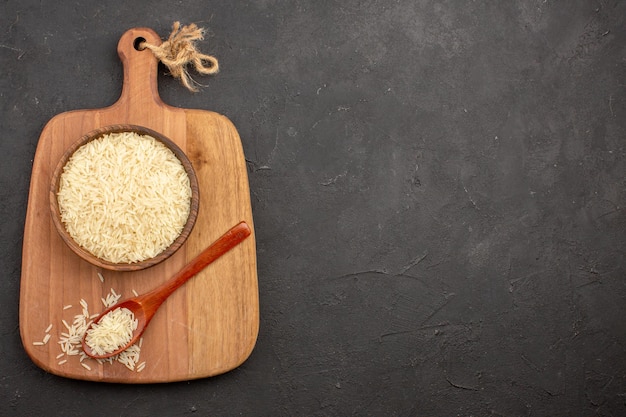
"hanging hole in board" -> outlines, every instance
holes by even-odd
[[[146,48],[144,47],[146,46],[142,46],[142,43],[146,42],[146,39],[142,37],[138,37],[134,39],[133,45],[135,50],[140,51]]]

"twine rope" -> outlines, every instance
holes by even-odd
[[[168,39],[158,46],[143,41],[139,46],[140,49],[148,49],[166,66],[173,77],[180,80],[183,85],[189,90],[193,92],[197,92],[199,83],[192,79],[187,68],[191,64],[197,73],[208,75],[215,74],[219,71],[218,60],[213,56],[199,52],[196,47],[195,42],[204,39],[205,30],[192,23],[186,26],[181,26],[180,22],[174,22],[171,33]]]

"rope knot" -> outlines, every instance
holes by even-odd
[[[139,48],[149,48],[158,60],[159,60],[166,66],[173,77],[180,80],[183,85],[189,90],[196,93],[198,89],[195,84],[200,84],[191,78],[187,69],[188,65],[192,65],[198,73],[207,75],[216,74],[219,70],[218,60],[214,57],[210,55],[204,54],[198,51],[195,45],[196,41],[204,39],[204,29],[198,28],[196,24],[192,24],[181,27],[180,22],[174,22],[171,33],[168,39],[158,46],[143,42]]]

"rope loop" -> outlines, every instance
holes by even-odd
[[[139,46],[139,49],[148,49],[166,66],[173,77],[180,80],[183,85],[190,91],[195,92],[199,91],[196,85],[202,85],[192,79],[187,69],[189,65],[193,66],[196,72],[206,75],[216,74],[219,70],[218,60],[213,56],[199,52],[196,47],[195,42],[204,39],[205,30],[194,24],[183,26],[178,21],[173,24],[171,33],[168,39],[158,46],[143,41]]]

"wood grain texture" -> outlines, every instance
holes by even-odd
[[[119,39],[118,52],[124,65],[124,84],[120,99],[112,106],[102,109],[66,112],[53,117],[42,131],[34,159],[25,225],[20,296],[20,331],[25,350],[35,363],[46,371],[69,378],[111,382],[138,383],[166,382],[207,377],[232,370],[248,358],[255,344],[259,325],[258,290],[254,231],[245,161],[240,139],[235,128],[227,118],[211,111],[178,109],[165,104],[159,99],[156,80],[157,62],[149,51],[136,51],[133,46],[134,39],[141,37],[157,45],[161,40],[151,29],[137,28],[128,31]],[[200,188],[200,204],[196,224],[186,243],[169,259],[145,270],[130,272],[105,271],[89,264],[73,253],[60,238],[51,221],[48,193],[53,170],[67,148],[87,132],[110,124],[135,124],[158,131],[173,140],[189,157],[196,171]],[[145,293],[170,278],[214,240],[240,221],[247,221],[253,234],[238,246],[208,267],[171,296],[155,316],[144,336],[141,358],[147,364],[142,372],[131,372],[119,363],[102,365],[90,360],[91,372],[81,366],[77,357],[68,357],[66,363],[59,365],[56,356],[61,352],[57,342],[59,334],[65,330],[61,320],[71,323],[73,316],[80,312],[80,298],[88,302],[90,313],[97,313],[104,309],[100,299],[108,294],[112,288],[124,298],[132,296],[134,292]],[[43,339],[49,323],[53,325],[50,342],[42,346],[32,344]],[[98,277],[98,271],[106,278],[103,284]],[[74,306],[63,311],[65,305]]]

